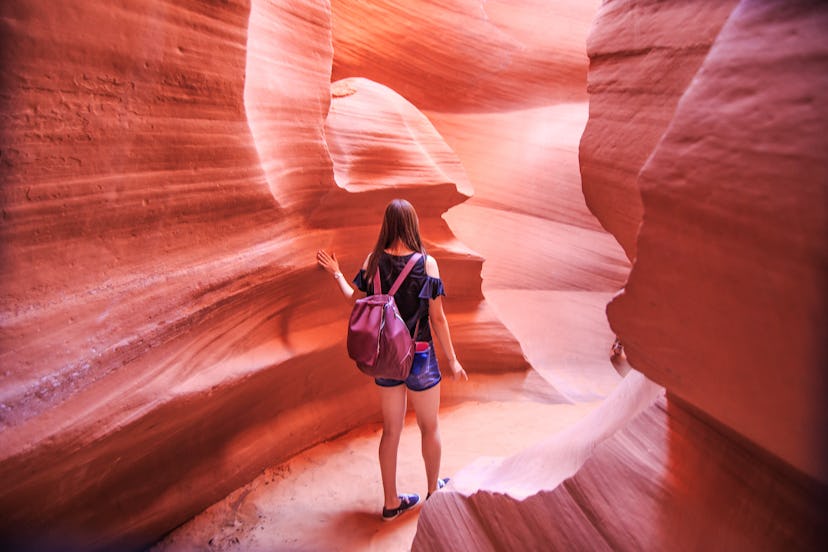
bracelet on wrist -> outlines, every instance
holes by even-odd
[[[342,273],[337,271],[337,272],[334,273],[333,276],[335,280],[338,280],[343,277],[343,275]]]

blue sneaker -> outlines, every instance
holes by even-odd
[[[382,520],[387,521],[394,519],[406,511],[415,507],[420,501],[419,495],[415,494],[400,494],[399,496],[401,503],[397,508],[390,509],[383,507]]]
[[[437,480],[437,488],[434,492],[438,491],[446,486],[450,480],[450,478],[442,478]],[[431,497],[430,496],[434,493],[428,493],[427,495],[427,499]]]

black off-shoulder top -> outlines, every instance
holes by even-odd
[[[399,311],[409,330],[413,334],[418,319],[420,326],[415,340],[428,342],[432,340],[428,315],[429,300],[445,295],[444,287],[441,279],[432,277],[426,273],[425,264],[426,257],[424,255],[415,265],[400,288],[394,296]],[[396,256],[383,252],[379,259],[382,292],[387,293],[395,280],[413,254],[402,256]],[[365,269],[361,269],[353,281],[357,288],[369,295],[373,295],[373,284],[369,284]]]

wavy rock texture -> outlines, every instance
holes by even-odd
[[[607,2],[592,32],[591,121],[580,148],[584,193],[600,225],[582,203],[575,154],[587,113],[585,41],[597,2],[350,1],[100,2],[9,1],[0,6],[2,234],[0,533],[5,547],[138,549],[272,465],[323,439],[377,418],[370,388],[345,358],[341,336],[347,309],[312,260],[316,247],[334,248],[349,273],[355,272],[373,242],[384,201],[403,192],[416,203],[429,249],[439,258],[449,292],[448,314],[461,359],[476,372],[524,372],[529,357],[563,401],[598,400],[619,381],[604,358],[611,334],[589,318],[623,285],[629,266],[615,239],[636,264],[624,294],[609,306],[610,317],[640,374],[633,371],[590,417],[510,459],[480,459],[424,507],[414,548],[659,548],[720,546],[741,549],[817,548],[825,506],[825,462],[815,437],[826,434],[820,400],[825,390],[825,168],[826,8],[814,1],[671,2]],[[569,341],[585,340],[593,350],[582,352]]]
[[[484,479],[488,488],[459,501],[459,491],[438,493],[423,507],[413,550],[651,550],[656,549],[797,550],[818,549],[823,536],[824,494],[808,480],[768,458],[762,451],[745,447],[658,392],[659,387],[632,371],[614,395],[586,418],[533,448],[492,466],[481,462],[463,471],[463,478]],[[633,407],[651,404],[631,420],[627,419]],[[522,500],[507,499],[503,493],[517,494]]]
[[[588,83],[590,116],[580,143],[580,168],[583,181],[583,194],[590,210],[623,247],[629,259],[634,261],[636,254],[636,239],[643,212],[637,180],[639,172],[672,119],[677,103],[699,68],[723,24],[736,4],[736,0],[690,0],[683,2],[618,1],[604,3],[598,13],[587,44],[590,61]]]
[[[520,347],[482,297],[480,275],[483,258],[458,241],[441,216],[448,206],[464,202],[473,192],[462,164],[431,123],[417,108],[390,88],[363,78],[349,78],[333,82],[331,110],[324,124],[336,185],[320,198],[308,218],[317,227],[336,228],[337,240],[330,247],[352,259],[352,274],[357,271],[374,244],[385,205],[391,198],[405,196],[417,209],[426,250],[439,259],[441,274],[449,294],[448,314],[453,336],[463,360],[474,366],[475,371],[497,372],[526,370],[528,366]]]
[[[394,2],[333,2],[334,54],[333,78],[365,75],[394,89],[420,108],[461,160],[474,187],[474,197],[450,210],[444,217],[456,237],[487,260],[482,271],[484,296],[518,338],[534,332],[537,326],[525,316],[527,308],[537,307],[547,313],[549,329],[568,316],[578,316],[595,304],[602,304],[622,286],[629,267],[612,238],[604,232],[584,204],[577,164],[577,144],[588,114],[584,86],[587,61],[583,44],[598,2],[486,2],[456,1],[447,3],[424,0],[402,4]],[[544,336],[539,343],[539,356],[563,345]],[[574,372],[553,382],[561,389],[572,376],[580,388],[584,378]],[[605,361],[603,344],[593,361]],[[531,360],[531,344],[521,341]]]
[[[144,546],[270,466],[321,440],[377,417],[372,391],[344,355],[343,330],[347,312],[312,256],[319,246],[335,246],[348,271],[355,272],[378,230],[378,204],[367,220],[353,216],[359,206],[384,196],[335,181],[354,147],[363,149],[334,101],[331,119],[331,25],[327,2],[119,2],[5,2],[0,10],[2,50],[2,251],[0,505],[0,537],[11,546],[126,549]],[[389,108],[370,123],[396,138],[399,152],[425,150],[421,171],[407,182],[421,200],[425,231],[446,261],[442,267],[449,288],[470,290],[447,308],[459,352],[483,370],[525,370],[521,348],[486,305],[480,293],[480,258],[458,243],[438,215],[469,195],[458,161],[416,111],[392,93],[380,93]],[[390,167],[376,164],[368,180],[382,181]],[[337,140],[334,160],[325,139]],[[361,101],[361,92],[340,102]]]
[[[643,372],[698,409],[810,476],[828,484],[828,460],[823,442],[828,430],[828,417],[822,404],[828,385],[826,367],[828,252],[825,247],[828,234],[828,126],[823,107],[828,99],[828,39],[824,32],[828,19],[828,6],[815,2],[772,2],[742,1],[734,11],[679,104],[672,122],[639,176],[646,217],[638,240],[638,257],[624,294],[611,304],[608,311],[611,324],[624,338],[630,360]]]
[[[585,99],[582,85],[586,72],[583,57],[583,42],[570,39],[584,36],[584,23],[592,18],[597,2],[546,2],[542,0],[491,0],[484,2],[473,0],[414,0],[403,3],[387,0],[364,1],[332,0],[335,57],[332,71],[336,77],[363,76],[391,87],[421,109],[430,111],[483,112],[519,109],[548,105],[553,97],[558,102]]]
[[[335,226],[348,192],[359,192],[383,199],[365,206],[382,205],[392,184],[412,195],[430,235],[428,247],[443,262],[477,262],[483,257],[483,296],[518,339],[534,369],[525,374],[485,377],[476,372],[467,384],[443,386],[444,469],[448,475],[489,446],[500,454],[526,445],[533,429],[544,435],[589,411],[622,380],[606,357],[613,338],[603,313],[607,301],[623,285],[629,266],[621,248],[600,226],[584,204],[577,161],[578,142],[587,117],[585,40],[597,2],[371,2],[333,1],[333,99],[325,129],[338,187],[322,198],[311,219],[321,227]],[[266,473],[184,525],[159,544],[159,550],[184,550],[211,540],[219,548],[232,539],[245,549],[308,548],[408,549],[415,529],[416,512],[392,525],[378,521],[375,446],[365,433],[350,433],[326,447],[332,454],[321,462],[322,449],[308,451]],[[563,472],[573,473],[588,455],[596,435],[594,425],[577,458],[552,456],[535,447],[524,455],[522,489],[553,488]],[[640,390],[624,393],[616,411],[606,407],[597,418],[606,432],[621,426],[662,390],[639,376]],[[433,535],[415,545],[428,548],[449,541],[464,550],[486,536],[486,525],[473,526],[480,534],[459,533],[462,543],[451,538],[458,526],[431,500],[424,512],[434,511],[438,520]],[[443,149],[442,138],[458,154],[475,194],[443,215],[421,206],[420,193],[457,202],[466,191],[466,186],[446,187],[445,180],[462,181]],[[422,492],[418,443],[402,444],[398,482],[407,490]],[[464,475],[464,491],[496,483],[515,492],[515,471],[498,483],[498,469]],[[495,351],[489,358],[461,356],[478,373],[481,361],[508,368],[518,359]],[[532,515],[519,500],[501,495],[497,508]],[[408,134],[418,134],[424,152],[399,147]],[[457,308],[455,289],[479,289],[447,280],[451,310]],[[439,224],[462,240],[462,250],[440,238]],[[414,177],[432,182],[422,193],[407,186]],[[351,211],[354,227],[374,214]],[[405,118],[407,129],[387,127],[391,118]],[[446,158],[438,172],[431,171],[429,159]],[[493,509],[486,522],[499,525],[500,509]],[[381,166],[385,178],[371,180]],[[470,498],[454,494],[465,505]],[[554,466],[552,476],[542,466]]]
[[[413,550],[587,549],[613,550],[722,548],[740,550],[821,549],[825,542],[824,517],[828,510],[823,443],[826,417],[817,397],[825,395],[826,277],[826,130],[819,106],[825,103],[826,9],[820,2],[742,1],[732,12],[722,3],[606,2],[591,34],[591,91],[596,98],[580,151],[585,193],[602,224],[613,231],[635,264],[625,291],[608,306],[610,322],[623,339],[632,364],[667,389],[666,399],[659,398],[653,384],[634,371],[595,412],[571,428],[513,457],[480,460],[455,476],[453,488],[434,497],[422,510]],[[641,206],[625,200],[641,188]],[[636,251],[635,229],[643,218]]]
[[[12,2],[3,5],[3,181],[3,426],[0,505],[3,537],[41,538],[33,546],[130,548],[145,544],[241,483],[273,459],[307,447],[308,435],[335,433],[370,415],[368,405],[322,423],[318,418],[359,383],[327,362],[339,351],[327,306],[312,290],[298,292],[305,306],[297,313],[295,296],[301,282],[313,279],[311,253],[316,241],[289,210],[289,202],[270,193],[244,110],[249,7],[246,3],[170,5],[128,1],[118,9],[97,2]],[[285,63],[279,69],[285,79],[307,87],[293,102],[316,106],[294,116],[320,135],[327,105],[314,100],[327,95],[330,61],[308,75]],[[271,3],[268,8],[281,25],[269,32],[286,34],[293,23],[290,13]],[[329,19],[308,30],[308,42],[329,43]],[[307,378],[322,382],[314,394],[291,392],[289,383]],[[316,141],[317,157],[325,155],[324,143]]]

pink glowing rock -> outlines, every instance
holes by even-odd
[[[463,360],[477,371],[521,371],[528,367],[519,345],[483,299],[480,289],[480,269],[483,259],[457,239],[442,217],[448,207],[465,201],[473,192],[463,166],[428,119],[413,105],[388,87],[362,78],[348,78],[333,83],[331,108],[325,124],[325,134],[331,157],[336,186],[319,199],[308,219],[316,226],[338,228],[336,241],[330,248],[346,252],[351,263],[350,271],[355,274],[374,244],[385,205],[394,197],[405,196],[417,209],[426,250],[439,260],[441,273],[449,294],[446,307],[453,335]]]
[[[607,549],[624,550],[720,547],[739,550],[818,549],[824,545],[826,415],[820,397],[825,388],[826,270],[826,129],[818,108],[825,103],[827,9],[815,2],[743,2],[730,14],[727,4],[699,2],[691,8],[704,26],[671,24],[670,13],[686,13],[687,3],[663,3],[650,12],[633,2],[606,3],[592,34],[612,52],[631,35],[636,43],[632,58],[597,55],[590,127],[582,140],[581,159],[585,188],[595,185],[591,206],[636,262],[624,293],[609,305],[609,319],[624,341],[631,363],[667,390],[666,398],[649,405],[627,391],[653,385],[633,371],[596,412],[571,428],[513,457],[481,460],[456,475],[453,487],[433,498],[422,511],[413,549]],[[621,106],[639,106],[638,91],[627,87],[628,79],[645,74],[649,62],[660,64],[667,98],[655,97],[628,126]],[[697,73],[665,57],[662,41],[698,45],[689,52]],[[641,187],[644,211],[624,199]],[[621,193],[599,187],[619,179]],[[641,219],[637,255],[633,240]],[[644,118],[653,101],[655,117]]]
[[[676,105],[704,59],[720,28],[736,4],[736,0],[691,0],[686,2],[651,3],[607,2],[599,10],[587,44],[590,62],[588,83],[590,116],[581,140],[580,151],[583,193],[590,210],[622,246],[631,261],[635,258],[636,238],[643,211],[636,177],[672,119]]]
[[[488,260],[483,266],[484,289],[616,291],[623,285],[629,266],[584,204],[577,162],[577,144],[586,119],[585,79],[587,63],[584,46],[588,28],[599,2],[476,2],[457,0],[448,3],[423,0],[401,6],[395,2],[333,2],[334,48],[333,77],[364,76],[391,87],[423,111],[462,162],[474,188],[474,197],[450,210],[445,217],[456,237]]]
[[[432,219],[435,226],[446,226],[439,218],[447,205],[457,205],[473,195],[473,189],[459,160],[430,122],[417,108],[391,89],[366,79],[351,78],[332,83],[332,106],[325,124],[325,132],[336,185],[330,187],[312,211],[311,218],[315,224],[326,226],[374,227],[379,225],[386,204],[391,199],[403,195],[414,204],[421,219]],[[374,233],[368,232],[366,246],[356,261],[360,266],[366,253],[373,247]],[[439,234],[447,234],[445,227]]]
[[[472,193],[459,163],[419,111],[391,92],[380,95],[405,114],[350,120],[334,110],[326,127],[331,105],[331,21],[327,3],[306,1],[176,5],[130,1],[116,10],[103,2],[6,2],[1,9],[4,66],[2,160],[2,382],[0,386],[0,537],[21,537],[28,545],[127,548],[144,546],[251,478],[263,468],[378,416],[372,388],[345,356],[343,337],[348,310],[313,259],[317,247],[335,247],[348,273],[356,272],[377,233],[382,206],[365,178],[349,190],[337,182],[327,140],[336,137],[339,156],[375,150],[361,166],[377,182],[390,180],[389,193],[417,195],[430,250],[439,256],[450,296],[446,305],[458,351],[472,371],[526,370],[521,348],[482,299],[479,276],[482,259],[458,242],[439,215]],[[360,126],[390,131],[420,177],[402,187],[378,152],[382,145],[361,135]],[[369,203],[371,221],[359,216]]]
[[[444,551],[462,549],[487,550],[660,550],[676,548],[744,550],[819,549],[824,513],[824,491],[755,449],[749,449],[675,403],[658,396],[658,387],[632,371],[614,394],[585,419],[523,453],[504,460],[477,463],[465,469],[457,486],[440,492],[424,504],[412,550]],[[462,488],[467,479],[486,482],[486,487],[468,496]],[[650,403],[630,421],[626,418]]]
[[[810,476],[828,483],[828,462],[823,445],[828,426],[823,393],[828,383],[826,361],[828,254],[825,245],[828,234],[828,170],[824,159],[828,146],[828,124],[822,110],[828,99],[828,39],[823,31],[828,24],[828,7],[806,2],[743,2],[732,14],[678,106],[673,121],[639,176],[645,215],[638,242],[638,256],[624,294],[608,307],[610,322],[624,340],[630,360],[639,369],[690,404]]]
[[[334,32],[334,80],[358,75],[388,85],[422,110],[472,112],[517,109],[548,104],[550,97],[562,101],[582,98],[586,68],[583,62],[583,42],[578,40],[585,32],[582,22],[591,20],[597,3],[571,0],[563,2],[490,0],[484,3],[473,0],[416,0],[402,4],[393,0],[371,1],[335,0],[331,2]]]

